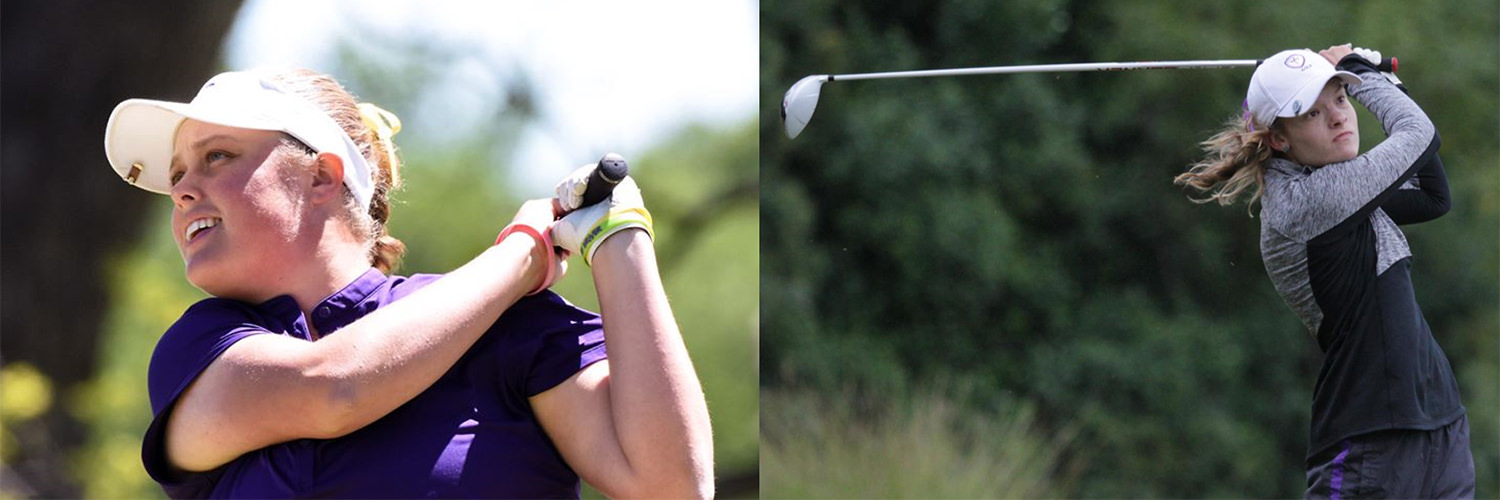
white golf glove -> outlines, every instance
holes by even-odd
[[[555,190],[559,204],[565,212],[570,212],[578,208],[581,204],[582,198],[587,188],[588,181],[597,164],[591,163],[577,168],[566,176],[555,186]]]
[[[1381,61],[1381,53],[1375,50],[1358,47],[1355,47],[1351,49],[1353,53],[1364,58],[1372,64],[1378,67]]]
[[[1358,47],[1354,47],[1352,50],[1354,54],[1364,58],[1378,68],[1382,60],[1381,53],[1376,50]],[[1387,78],[1387,80],[1396,85],[1402,85],[1400,79],[1392,72],[1386,72],[1382,71],[1381,74]]]
[[[654,239],[651,216],[645,207],[638,188],[632,177],[628,176],[615,186],[610,196],[600,203],[585,207],[573,209],[568,205],[576,205],[581,199],[587,179],[593,169],[593,165],[585,165],[572,173],[557,185],[559,204],[566,210],[572,211],[554,223],[551,232],[555,245],[573,254],[582,254],[586,264],[591,266],[592,258],[602,242],[612,235],[632,227],[642,228]]]

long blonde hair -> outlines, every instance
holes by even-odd
[[[398,266],[406,248],[401,241],[389,235],[387,228],[391,210],[390,195],[401,186],[400,161],[391,137],[395,131],[388,129],[377,132],[362,116],[360,103],[334,79],[326,75],[304,69],[263,71],[263,76],[285,89],[312,103],[331,117],[352,138],[367,162],[376,167],[372,173],[374,189],[369,206],[361,207],[349,191],[345,190],[346,219],[356,234],[365,235],[370,264],[388,275]],[[399,131],[399,121],[394,128]]]
[[[1194,164],[1185,172],[1175,177],[1174,184],[1190,186],[1201,193],[1208,193],[1206,198],[1188,198],[1196,203],[1216,202],[1223,206],[1232,205],[1242,194],[1248,194],[1247,213],[1263,195],[1265,165],[1274,154],[1270,139],[1274,127],[1257,129],[1247,116],[1236,116],[1226,120],[1221,131],[1199,144],[1207,155]]]

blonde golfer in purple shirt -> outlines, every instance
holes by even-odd
[[[171,197],[173,233],[191,283],[213,296],[191,306],[159,341],[150,363],[149,386],[154,417],[142,445],[145,468],[171,497],[360,497],[577,498],[580,477],[611,497],[708,497],[713,495],[711,431],[704,396],[663,291],[652,245],[651,222],[634,182],[627,178],[606,202],[576,210],[584,176],[573,175],[559,184],[560,199],[527,201],[491,247],[447,275],[388,276],[405,247],[386,233],[391,191],[399,184],[399,160],[391,138],[401,126],[392,113],[358,102],[329,76],[300,70],[223,73],[210,80],[190,104],[131,99],[117,106],[105,134],[110,165],[130,184]],[[546,289],[560,275],[567,254],[582,254],[594,278],[603,317],[575,307]]]

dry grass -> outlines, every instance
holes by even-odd
[[[786,392],[764,389],[761,402],[762,441],[761,450],[762,494],[765,498],[1030,498],[1063,496],[1067,484],[1063,457],[1072,439],[1071,433],[1041,434],[1028,406],[997,416],[971,408],[937,392],[893,397],[893,403],[872,404],[847,394],[822,396],[807,392]]]

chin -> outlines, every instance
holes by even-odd
[[[188,282],[198,289],[212,296],[221,297],[224,290],[220,280],[207,263],[199,262],[189,262],[185,264],[185,274]]]
[[[237,283],[245,283],[244,278],[234,276],[225,269],[221,262],[211,261],[206,258],[185,264],[185,271],[186,277],[190,284],[207,294],[215,297],[240,300],[250,302],[256,302],[241,287],[233,286]]]

